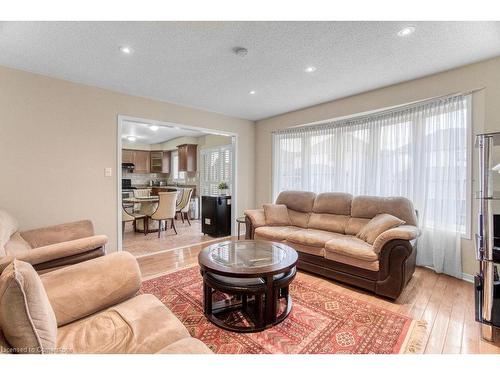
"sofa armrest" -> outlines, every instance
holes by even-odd
[[[246,227],[245,238],[248,239],[254,239],[254,232],[256,228],[266,225],[264,210],[262,209],[253,209],[251,210],[246,210],[244,211]]]
[[[21,236],[29,243],[32,248],[37,248],[61,242],[65,242],[87,237],[90,237],[94,235],[94,230],[92,222],[89,220],[84,220],[80,221],[40,228],[21,232]]]
[[[63,242],[41,247],[28,250],[20,254],[13,256],[7,256],[0,259],[0,272],[15,259],[21,260],[30,263],[35,269],[39,269],[38,265],[49,265],[54,262],[54,266],[60,266],[75,263],[70,261],[63,261],[64,258],[70,259],[73,258],[78,257],[82,254],[90,252],[97,249],[102,249],[101,253],[104,254],[104,248],[108,240],[107,236],[103,235],[99,235],[70,241]]]
[[[397,227],[390,229],[380,234],[375,240],[373,244],[373,251],[378,254],[379,254],[386,243],[393,240],[404,240],[411,241],[416,239],[420,235],[420,231],[418,227],[410,225],[402,225]]]
[[[129,252],[119,252],[70,266],[41,275],[41,279],[56,317],[58,326],[64,325],[115,305],[134,296],[139,290],[141,283],[141,273],[136,259]]]
[[[245,210],[244,212],[245,216],[249,218],[251,222],[253,227],[255,228],[266,225],[265,215],[264,214],[264,210],[262,209],[253,209],[251,210]]]

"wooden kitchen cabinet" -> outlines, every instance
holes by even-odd
[[[132,150],[127,150],[123,149],[122,152],[122,163],[134,163],[134,151]]]
[[[197,168],[197,144],[185,144],[177,146],[178,152],[178,158],[179,162],[178,169],[179,171],[188,172],[196,172]]]
[[[134,162],[133,162],[135,166],[134,171],[134,173],[150,173],[150,151],[146,151],[136,150],[134,152]]]
[[[170,173],[171,163],[171,151],[163,151],[162,166],[162,173]]]
[[[150,172],[153,173],[162,173],[163,171],[163,152],[161,151],[151,151],[150,154]]]

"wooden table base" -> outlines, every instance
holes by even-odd
[[[256,285],[240,286],[232,285],[224,283],[214,278],[208,273],[202,272],[204,283],[203,297],[204,299],[204,314],[212,323],[221,328],[227,330],[242,333],[258,332],[280,323],[290,314],[292,307],[292,301],[289,291],[289,285],[296,275],[296,269],[292,269],[288,274],[277,280],[271,276],[266,279],[265,283]],[[249,326],[234,325],[226,321],[221,316],[236,311],[241,313],[250,324]],[[230,295],[232,298],[221,301],[213,302],[213,294],[218,291]],[[284,301],[285,307],[282,313],[277,315],[280,301]]]

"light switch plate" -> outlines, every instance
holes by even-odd
[[[104,170],[104,173],[105,177],[111,177],[112,175],[112,168],[108,167],[107,166]]]

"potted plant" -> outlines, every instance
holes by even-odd
[[[223,196],[227,195],[227,192],[229,188],[228,184],[225,182],[223,181],[219,183],[218,187],[219,191],[219,195]]]

